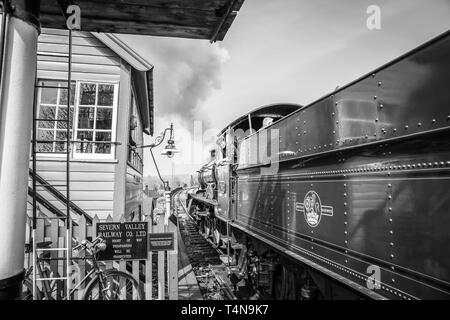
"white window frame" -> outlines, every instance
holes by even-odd
[[[57,158],[66,157],[65,153],[56,153],[59,151],[45,152],[41,152],[37,151],[37,156],[42,157]],[[39,88],[36,98],[38,102],[38,106],[33,106],[37,108],[36,117],[39,118],[40,111],[41,105],[48,106],[54,106],[51,104],[41,103],[42,88]],[[57,78],[42,77],[44,78],[38,78],[38,85],[41,85],[41,82],[49,81],[54,82],[61,82],[63,83],[68,81]],[[77,83],[74,79],[71,83],[75,83],[75,93],[74,102],[73,106],[74,108],[73,121],[75,116],[77,108]],[[54,105],[56,109],[57,108],[64,105],[59,104],[59,97],[61,89],[58,89],[58,93],[56,99],[57,103]],[[55,132],[58,131],[67,131],[64,129],[58,129],[60,130],[55,129],[57,122],[54,122],[54,126],[51,130]],[[36,127],[37,132],[36,133],[36,137],[38,137],[38,130],[45,130],[45,128],[39,128],[38,123]],[[75,126],[76,125],[72,124],[72,141],[73,139]],[[56,140],[56,135],[54,134],[53,140]],[[55,117],[57,117],[57,113],[55,113]],[[61,140],[61,142],[65,142],[65,140]],[[36,122],[39,123],[39,121]]]
[[[73,131],[72,140],[76,140],[78,132],[79,97],[80,87],[81,83],[88,83],[103,84],[114,85],[113,112],[111,135],[112,142],[116,142],[117,130],[117,118],[120,83],[119,81],[100,80],[74,80],[71,82],[75,82],[75,86],[74,109],[72,129]],[[71,148],[71,156],[73,159],[88,160],[116,160],[116,144],[111,144],[111,154],[83,153],[76,152],[76,144],[72,143]],[[67,157],[65,154],[57,153],[38,153],[36,154],[40,157],[57,158]],[[43,77],[38,79],[38,81],[52,81],[67,82],[67,80],[51,77]],[[39,104],[37,107],[40,108],[41,102],[41,88],[38,92],[37,100]],[[37,114],[39,116],[39,108]],[[95,133],[94,128],[93,131]]]
[[[111,141],[114,142],[116,141],[117,115],[118,106],[119,86],[119,82],[115,81],[93,80],[77,80],[76,93],[76,98],[75,105],[76,105],[74,117],[74,132],[73,136],[74,140],[77,140],[79,128],[78,127],[78,120],[80,105],[79,101],[80,87],[82,83],[92,84],[96,84],[98,89],[98,85],[103,84],[114,85],[114,91],[113,104],[112,108],[113,112],[111,134]],[[109,154],[93,153],[83,153],[77,152],[77,147],[78,143],[73,145],[72,151],[73,159],[101,159],[99,160],[108,159],[115,159],[116,149],[116,145],[111,143],[111,151]],[[96,126],[96,122],[94,119],[93,139],[95,138]],[[85,106],[88,107],[94,107],[95,109],[94,113],[96,116],[97,100],[95,106]],[[80,129],[80,131],[87,131],[84,129]],[[96,93],[96,101],[98,97]],[[94,144],[93,149],[94,151]]]

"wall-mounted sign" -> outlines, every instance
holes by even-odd
[[[99,260],[146,260],[148,256],[148,244],[147,240],[148,230],[148,222],[126,222],[122,223],[118,222],[110,222],[106,223],[97,223],[96,228],[96,235],[105,239],[107,247],[106,250],[99,253]]]
[[[174,234],[173,232],[169,232],[167,233],[152,233],[148,235],[148,244],[149,242],[148,249],[150,251],[157,251],[174,250]]]

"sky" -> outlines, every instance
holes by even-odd
[[[155,136],[145,138],[146,143],[151,143],[157,135],[173,122],[175,129],[175,143],[180,152],[172,159],[159,155],[164,145],[155,150],[156,160],[163,175],[193,173],[204,163],[217,133],[234,119],[262,105],[280,102],[288,102],[306,105],[332,91],[338,86],[342,86],[422,44],[450,28],[450,0],[246,0],[223,41],[211,44],[207,41],[143,36],[119,35],[122,39],[154,66]],[[373,21],[373,12],[366,12],[372,4],[380,9],[380,29],[368,29],[367,20]],[[144,155],[144,175],[157,175],[148,150]]]

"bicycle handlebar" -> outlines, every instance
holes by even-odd
[[[96,253],[100,251],[105,251],[106,249],[106,241],[101,237],[97,237],[91,242],[86,239],[82,240],[80,244],[74,247],[73,250],[77,250],[80,248],[86,249],[91,253]]]

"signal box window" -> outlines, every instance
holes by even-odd
[[[117,85],[113,84],[93,83],[80,83],[79,92],[79,103],[77,119],[77,140],[83,142],[77,142],[76,147],[76,153],[81,154],[94,154],[103,155],[111,154],[113,148],[111,143],[113,138],[113,125],[115,106],[117,91]]]
[[[45,153],[60,152],[65,152],[67,149],[66,143],[67,135],[67,127],[68,123],[64,121],[53,121],[56,120],[67,120],[68,115],[67,104],[68,91],[66,88],[68,82],[48,81],[39,81],[39,86],[43,86],[39,93],[39,100],[40,102],[37,114],[40,120],[37,123],[37,148],[37,152]],[[70,85],[71,95],[70,108],[69,113],[70,119],[69,123],[70,127],[70,139],[72,139],[75,89],[75,81]]]
[[[114,83],[80,82],[72,82],[71,87],[71,98],[69,114],[70,118],[70,140],[77,140],[73,145],[73,156],[77,158],[93,159],[105,159],[112,158],[114,154],[114,146],[111,142],[115,140],[115,127],[118,92],[118,84]],[[56,119],[61,120],[67,120],[67,92],[65,81],[49,80],[40,80],[39,85],[43,87],[39,92],[38,124],[37,135],[38,140],[37,151],[41,153],[53,153],[66,151],[67,122],[59,121],[51,121]]]

